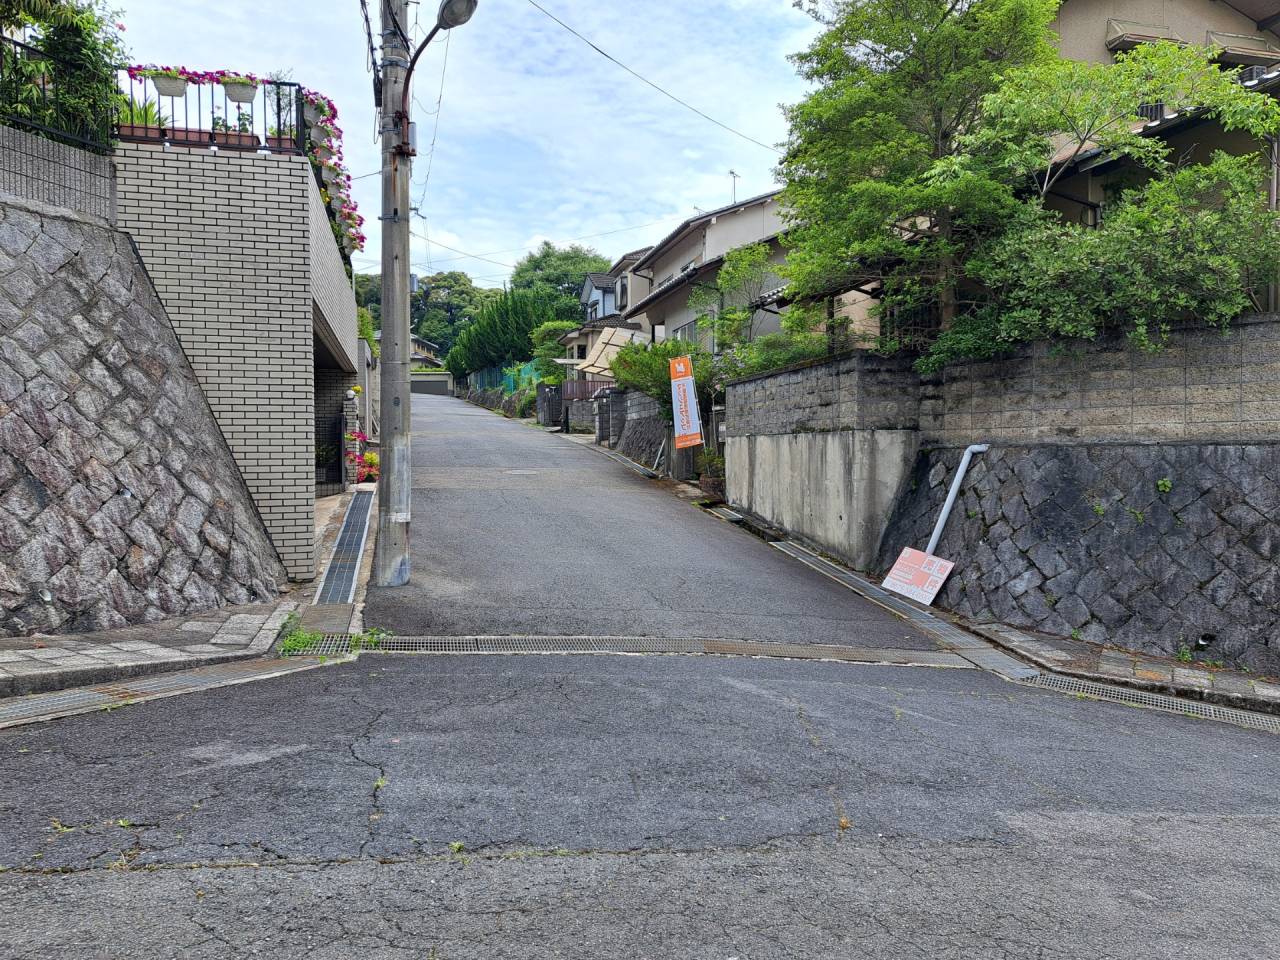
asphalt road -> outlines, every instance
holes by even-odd
[[[0,958],[289,958],[399,960],[910,958],[1274,960],[1280,927],[1280,738],[1264,733],[1058,695],[971,670],[686,656],[400,656],[374,653],[305,673],[0,732]],[[588,450],[453,404],[426,401],[424,426],[456,436],[454,445],[421,441],[415,589],[376,598],[378,617],[402,633],[535,631],[641,635],[683,617],[682,633],[908,645],[897,622],[777,552],[670,497]],[[578,578],[614,569],[603,596],[634,599],[625,618],[569,588]],[[681,557],[705,561],[676,575],[646,553],[674,540]],[[615,519],[576,521],[562,507],[573,492]],[[696,579],[735,599],[723,618]],[[559,543],[575,523],[596,537]]]
[[[413,456],[415,471],[412,540],[413,575],[409,588],[370,590],[364,621],[402,635],[585,635],[780,640],[875,647],[933,649],[935,645],[891,614],[812,572],[764,543],[682,501],[624,466],[571,442],[452,398],[415,396]]]
[[[1280,933],[1280,818],[1276,805],[1280,758],[1274,736],[1023,689],[976,671],[690,657],[366,657],[344,666],[0,733],[1,955],[7,957],[626,958],[836,957],[1273,958]]]

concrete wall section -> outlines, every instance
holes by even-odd
[[[110,223],[115,223],[115,185],[111,159],[37,136],[0,123],[0,194],[74,211]]]
[[[313,189],[309,164],[301,157],[176,148],[167,151],[151,144],[121,144],[117,154],[119,223],[133,235],[183,345],[291,577],[302,581],[315,577],[314,508],[315,495],[313,377],[314,319],[309,191]]]
[[[97,630],[151,621],[226,604],[273,598],[284,571],[228,447],[152,285],[128,238],[97,220],[79,219],[61,209],[0,203],[0,635]]]
[[[728,502],[762,518],[839,557],[858,570],[874,567],[884,528],[917,452],[918,434],[913,430],[859,430],[729,437],[725,446]]]

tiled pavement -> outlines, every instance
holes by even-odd
[[[10,638],[0,640],[0,697],[28,694],[261,656],[271,647],[289,613],[298,607],[295,601],[225,608],[178,620],[88,634]]]
[[[973,629],[1004,648],[1052,672],[1166,693],[1172,693],[1272,713],[1280,713],[1280,680],[1255,676],[1233,670],[1213,669],[1197,663],[1187,663],[1073,640],[1035,635],[998,624],[974,624]]]

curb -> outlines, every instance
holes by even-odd
[[[1280,715],[1280,703],[1260,696],[1251,696],[1243,693],[1231,694],[1188,684],[1148,680],[1140,677],[1126,677],[1077,668],[1070,668],[1049,658],[1038,655],[1011,642],[1006,634],[1024,636],[1020,631],[1005,625],[980,624],[963,621],[965,627],[1011,655],[1030,663],[1046,673],[1139,690],[1187,700],[1203,702],[1265,714]]]
[[[205,667],[219,666],[262,657],[273,646],[286,618],[299,605],[292,601],[284,601],[272,612],[248,646],[220,654],[187,654],[150,662],[70,668],[16,676],[0,681],[0,703],[7,699],[88,686],[94,686]]]

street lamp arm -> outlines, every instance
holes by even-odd
[[[405,77],[400,114],[406,118],[408,117],[411,82],[416,65],[422,54],[442,28],[438,22],[428,34],[412,55]]]

